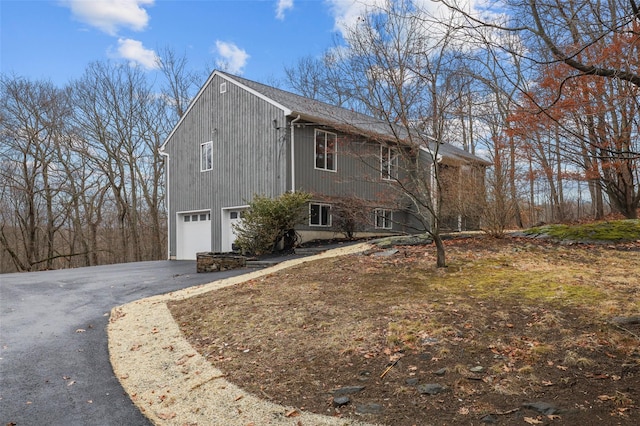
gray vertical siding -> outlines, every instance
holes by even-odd
[[[181,211],[200,210],[211,210],[212,228],[212,250],[220,250],[221,228],[221,208],[246,204],[255,194],[275,196],[285,191],[287,183],[287,162],[286,129],[274,129],[273,119],[281,126],[285,119],[283,110],[227,81],[227,93],[219,93],[219,86],[223,79],[217,75],[203,91],[166,144],[166,150],[170,156],[170,176],[171,254],[176,255],[176,214]],[[200,172],[200,144],[213,141],[213,171]]]
[[[285,113],[280,107],[215,73],[208,85],[204,87],[165,145],[165,151],[169,154],[170,238],[170,255],[176,255],[176,221],[178,212],[207,210],[211,212],[211,231],[212,251],[221,250],[221,213],[223,208],[245,205],[257,194],[273,197],[291,189],[290,146],[292,117],[285,117]],[[329,129],[322,129],[338,134],[337,168],[335,172],[315,169],[315,125],[301,120],[295,130],[295,189],[314,193],[319,202],[324,197],[358,197],[380,207],[388,206],[399,195],[380,175],[380,144]],[[200,173],[200,145],[210,140],[213,144],[213,170]],[[399,212],[394,212],[394,219],[411,220]],[[219,85],[226,80],[227,93],[220,93]],[[394,225],[394,231],[410,231],[401,225]]]
[[[327,128],[320,129],[337,134],[338,145],[337,152],[337,166],[336,171],[319,170],[315,168],[315,126],[309,124],[295,130],[296,174],[296,189],[312,193],[317,201],[322,201],[323,197],[357,197],[368,202],[372,206],[383,207],[395,204],[401,196],[396,187],[381,178],[380,163],[380,144],[357,136],[349,135]],[[366,227],[365,231],[389,232],[373,228],[374,216],[373,207],[370,213],[370,224]],[[408,228],[401,224],[394,224],[392,232],[411,232]],[[394,211],[394,221],[406,221],[406,214],[400,211]],[[300,226],[304,230],[318,230],[318,227]]]
[[[381,192],[388,191],[388,185],[380,179],[379,144],[365,142],[361,137],[345,135],[330,129],[321,129],[337,134],[338,145],[337,152],[337,166],[336,171],[319,170],[315,168],[315,126],[306,126],[296,130],[295,138],[296,162],[296,183],[297,189],[330,196],[341,196],[348,197],[356,194],[361,198],[372,200],[380,198]]]

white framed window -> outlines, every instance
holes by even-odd
[[[226,82],[222,82],[219,87],[219,91],[221,94],[226,93],[227,89],[227,84]]]
[[[310,203],[309,212],[309,226],[316,226],[331,227],[331,205],[327,204],[314,203]]]
[[[326,131],[315,129],[315,168],[320,170],[335,171],[337,170],[337,135]]]
[[[380,158],[381,178],[384,180],[393,180],[398,178],[398,156],[397,149],[386,145],[381,145],[380,152]]]
[[[393,221],[392,214],[392,210],[384,209],[375,209],[374,213],[375,217],[375,229],[392,229]]]
[[[200,147],[200,157],[201,171],[207,171],[212,170],[213,166],[212,164],[213,160],[212,155],[213,154],[212,149],[213,142],[209,141],[201,144]]]

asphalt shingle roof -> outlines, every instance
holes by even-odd
[[[341,107],[332,105],[280,89],[227,73],[216,71],[216,73],[226,78],[241,84],[255,91],[289,109],[293,117],[300,115],[304,120],[335,127],[338,129],[368,136],[375,136],[385,139],[395,141],[403,139],[407,135],[406,130],[398,126],[394,127],[385,121]],[[434,142],[430,142],[428,150],[435,152],[440,156],[464,162],[474,162],[489,165],[491,164],[487,161],[464,150],[447,143],[440,143],[438,147]]]

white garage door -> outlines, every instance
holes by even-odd
[[[187,260],[196,259],[196,253],[211,251],[211,215],[209,211],[203,211],[201,212],[194,212],[182,213],[178,215],[177,240],[177,260]]]
[[[238,207],[226,208],[222,210],[222,228],[221,251],[224,252],[229,252],[233,250],[233,244],[236,238],[236,234],[233,225],[241,221],[247,206],[242,206]]]

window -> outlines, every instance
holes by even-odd
[[[201,171],[205,171],[212,170],[212,141],[200,144],[201,164]]]
[[[397,179],[398,175],[398,157],[396,149],[385,145],[381,145],[380,161],[381,171],[381,178],[387,180]]]
[[[385,209],[376,209],[374,213],[375,215],[375,229],[392,229],[393,222],[392,221],[392,211]]]
[[[190,222],[191,217],[189,216],[191,215],[185,215],[184,217],[183,215],[184,222]]]
[[[222,93],[226,93],[227,89],[227,85],[226,82],[222,82],[219,87],[221,95]]]
[[[330,212],[331,206],[327,204],[323,204],[311,203],[310,207],[309,226],[323,226],[327,227],[331,226],[331,216]]]
[[[316,129],[315,132],[315,168],[325,170],[336,171],[337,155],[337,138],[336,134]]]

